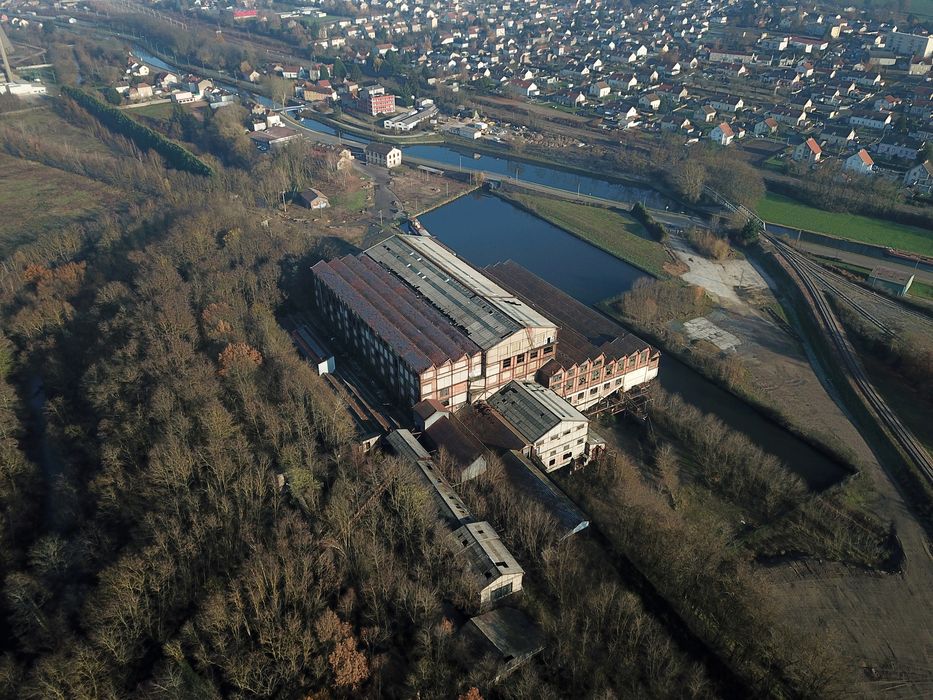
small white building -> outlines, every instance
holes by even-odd
[[[904,184],[909,187],[912,187],[922,192],[929,193],[933,192],[933,161],[927,160],[911,168],[905,173],[904,180]]]
[[[796,161],[804,161],[813,164],[817,163],[820,159],[822,152],[821,148],[814,138],[810,137],[795,147],[792,154],[792,158]]]

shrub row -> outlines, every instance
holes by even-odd
[[[70,86],[64,86],[60,89],[63,95],[73,100],[101,121],[105,126],[130,139],[139,147],[145,150],[153,150],[164,158],[168,166],[175,169],[209,177],[214,175],[214,170],[188,150],[153,130],[133,120],[120,110],[99,100],[86,92]]]
[[[652,237],[661,242],[666,242],[669,237],[668,231],[664,225],[657,221],[641,203],[636,203],[633,207],[631,211],[632,216],[642,224]]]

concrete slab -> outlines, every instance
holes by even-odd
[[[737,346],[741,344],[741,340],[735,335],[721,328],[705,317],[698,317],[685,322],[683,325],[686,333],[691,340],[705,340],[712,343],[722,351],[734,351]]]
[[[721,262],[705,258],[694,250],[686,240],[677,236],[671,236],[670,245],[677,257],[689,267],[689,271],[680,276],[686,281],[702,287],[718,298],[722,303],[742,307],[746,306],[739,297],[738,290],[752,290],[767,289],[767,282],[747,259],[729,259]]]

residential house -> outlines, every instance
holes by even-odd
[[[778,130],[778,123],[774,117],[768,117],[755,124],[753,131],[756,136],[768,136],[776,134]]]
[[[874,111],[853,111],[849,117],[849,123],[854,126],[861,126],[872,129],[879,130],[884,130],[892,124],[892,115],[890,112]]]
[[[871,175],[874,170],[874,161],[865,149],[861,149],[846,159],[843,167],[845,171],[860,175]]]
[[[402,159],[402,154],[399,148],[384,143],[372,142],[365,147],[365,156],[367,164],[382,166],[390,169],[401,165]]]
[[[714,142],[722,146],[727,146],[731,144],[735,136],[733,129],[727,122],[722,122],[710,132],[709,138]]]
[[[905,173],[904,180],[905,185],[914,189],[919,192],[927,194],[933,193],[933,161],[925,160],[925,161],[911,168]]]
[[[857,141],[857,135],[855,130],[851,125],[847,124],[830,122],[825,125],[820,133],[819,137],[824,146],[829,146],[844,150]]]
[[[661,103],[661,99],[656,93],[649,93],[641,96],[639,99],[639,105],[652,111],[656,111],[660,109]]]
[[[744,108],[745,104],[743,98],[730,95],[718,95],[710,98],[708,104],[719,112],[724,111],[734,113]]]
[[[533,80],[513,79],[507,83],[507,92],[514,96],[529,98],[538,96],[541,92]]]
[[[611,94],[611,88],[607,82],[603,81],[592,83],[589,89],[589,93],[590,95],[599,99],[605,98]]]
[[[924,141],[901,135],[888,131],[881,140],[874,148],[877,155],[907,161],[914,162],[921,151],[926,145]]]
[[[715,109],[708,105],[704,105],[697,108],[694,113],[694,118],[703,123],[712,123],[716,117],[717,113]]]
[[[792,153],[792,157],[795,161],[804,162],[815,164],[819,161],[822,154],[822,150],[820,146],[814,138],[810,137],[795,147]]]

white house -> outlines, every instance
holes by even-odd
[[[660,97],[655,93],[651,93],[640,96],[639,100],[639,104],[643,107],[652,111],[656,111],[660,109],[661,103]]]
[[[708,105],[703,105],[694,112],[694,116],[700,123],[711,123],[715,118],[717,113],[715,109]]]
[[[611,87],[604,81],[599,81],[590,85],[589,94],[600,99],[606,97],[611,94]]]
[[[905,173],[904,180],[904,184],[917,190],[928,194],[933,193],[933,161],[927,160],[910,169]]]
[[[382,143],[375,142],[367,145],[365,149],[365,155],[367,164],[374,165],[379,165],[390,169],[401,165],[402,159],[402,152],[396,147]]]
[[[844,171],[862,175],[872,175],[874,167],[874,161],[865,149],[861,149],[844,161]]]
[[[773,117],[769,117],[756,123],[754,129],[755,136],[763,136],[775,134],[778,129],[778,122]]]
[[[733,130],[728,123],[722,122],[713,129],[710,133],[710,139],[716,143],[723,146],[727,146],[732,143],[735,135]]]

